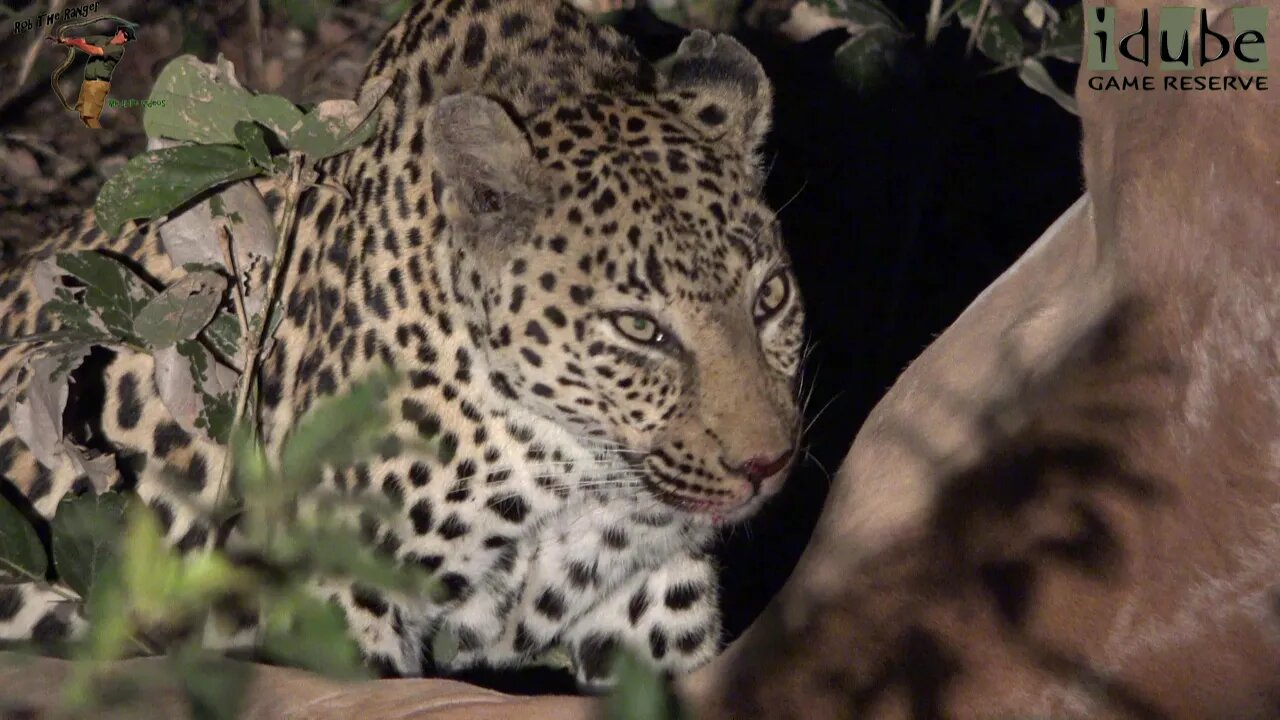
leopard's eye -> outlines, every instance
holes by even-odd
[[[666,339],[666,335],[656,320],[647,314],[632,312],[620,312],[612,315],[610,319],[614,326],[622,335],[635,342],[648,345],[657,345],[663,343]]]
[[[774,316],[788,301],[791,293],[790,282],[785,270],[778,270],[762,285],[757,294],[753,310],[753,314],[756,321],[761,322]]]

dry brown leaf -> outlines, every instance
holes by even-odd
[[[107,491],[115,481],[118,475],[114,456],[109,454],[94,454],[70,442],[63,442],[63,448],[67,459],[71,464],[77,476],[83,475],[87,477],[98,494]]]
[[[150,301],[134,318],[134,332],[150,347],[166,347],[194,337],[212,320],[219,308],[228,284],[226,278],[215,270],[195,270],[179,279]]]
[[[234,370],[218,363],[206,354],[211,370],[202,379],[200,387],[196,385],[196,374],[193,370],[191,360],[181,353],[175,345],[154,352],[153,356],[155,365],[154,378],[158,395],[175,421],[187,432],[209,439],[209,434],[196,422],[205,408],[204,395],[221,395],[235,390],[239,376]]]
[[[57,470],[64,460],[62,415],[67,403],[69,374],[60,378],[54,378],[60,359],[56,357],[44,356],[31,361],[32,375],[22,400],[14,402],[11,411],[11,422],[15,432],[40,463],[50,470]],[[78,356],[70,367],[77,367],[88,354],[89,347],[77,351]]]

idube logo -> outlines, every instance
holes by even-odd
[[[1237,7],[1222,12],[1229,13],[1231,24],[1215,20],[1206,8],[1168,7],[1141,11],[1137,27],[1118,27],[1115,7],[1086,6],[1085,71],[1101,73],[1088,78],[1088,86],[1094,90],[1250,91],[1268,89],[1268,15],[1266,7]],[[1121,59],[1165,71],[1162,77],[1117,73]]]

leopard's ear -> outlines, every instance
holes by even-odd
[[[543,196],[540,180],[541,172],[527,138],[500,104],[486,97],[469,94],[461,94],[443,98],[431,108],[427,124],[427,147],[433,173],[432,181],[441,212],[453,223],[511,226],[529,218]]]
[[[683,114],[689,121],[712,137],[721,137],[740,144],[748,156],[756,156],[771,125],[772,107],[772,86],[759,61],[733,38],[723,34],[714,36],[702,30],[696,30],[682,41],[676,53],[663,63],[668,81],[668,89],[676,94]]]

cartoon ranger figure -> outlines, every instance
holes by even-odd
[[[133,24],[119,23],[113,35],[93,35],[80,38],[49,37],[48,40],[86,53],[88,58],[84,71],[83,80],[75,107],[83,123],[90,128],[101,128],[99,117],[109,93],[111,76],[124,53],[126,45],[136,37]],[[56,79],[75,56],[71,51],[67,61],[55,75],[54,84],[56,90]]]

